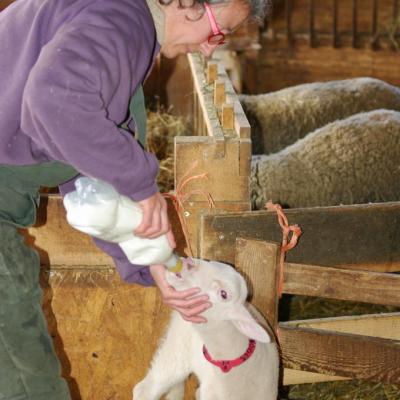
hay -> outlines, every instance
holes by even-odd
[[[400,388],[393,385],[379,383],[379,384],[356,380],[348,381],[319,383],[299,385],[295,385],[288,389],[287,393],[280,396],[280,400],[367,400],[396,400],[400,399]]]
[[[160,169],[157,181],[159,188],[161,192],[168,192],[174,189],[174,137],[177,136],[189,135],[188,120],[180,116],[173,116],[170,111],[160,108],[156,111],[152,111],[148,110],[146,149],[155,154],[160,162]]]

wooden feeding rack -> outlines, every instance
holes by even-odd
[[[250,210],[249,179],[250,174],[251,156],[250,125],[245,115],[228,77],[221,64],[212,60],[207,62],[199,55],[193,54],[188,56],[192,79],[193,95],[193,136],[175,137],[175,186],[177,193],[185,182],[184,193],[189,196],[184,205],[184,216],[188,230],[191,249],[197,248],[197,238],[198,214],[205,210],[209,210],[210,205],[206,198],[211,198],[216,211],[239,211]],[[205,178],[187,180],[205,173]]]
[[[275,212],[259,211],[202,216],[199,243],[199,254],[201,258],[209,258],[238,265],[237,250],[243,252],[248,248],[246,265],[262,266],[269,271],[250,281],[254,293],[253,302],[265,315],[278,333],[281,346],[283,363],[286,368],[284,372],[284,384],[305,383],[343,379],[359,379],[396,384],[400,384],[400,312],[282,322],[278,321],[278,297],[274,283],[279,260],[279,244],[282,234]],[[294,209],[285,211],[290,223],[301,226],[303,233],[297,246],[287,254],[284,270],[283,293],[289,294],[400,307],[400,276],[394,272],[400,270],[399,230],[400,202],[364,205]],[[242,273],[248,276],[250,267]]]

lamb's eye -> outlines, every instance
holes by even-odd
[[[177,276],[175,277],[179,277],[177,278],[182,279],[182,275],[179,273],[174,274]]]
[[[221,290],[220,293],[220,295],[224,300],[227,299],[228,296],[226,291],[225,290]]]

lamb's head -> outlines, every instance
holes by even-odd
[[[232,322],[238,330],[247,336],[262,342],[270,342],[271,340],[268,334],[253,318],[245,306],[247,295],[247,286],[243,277],[232,267],[226,264],[214,261],[206,261],[198,259],[188,259],[183,261],[183,270],[179,273],[166,272],[166,280],[177,290],[183,290],[197,287],[201,289],[201,293],[208,294],[212,306],[201,314],[209,321],[217,321],[228,320]]]

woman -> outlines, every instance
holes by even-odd
[[[60,185],[63,193],[73,188],[73,181],[80,174],[96,177],[112,184],[117,191],[139,202],[143,210],[143,221],[134,234],[151,238],[167,232],[172,242],[165,201],[160,194],[155,181],[159,165],[154,155],[144,151],[130,132],[141,130],[145,113],[141,86],[152,66],[154,58],[160,52],[167,57],[199,51],[209,57],[228,34],[250,17],[263,18],[268,0],[224,0],[210,2],[177,0],[19,0],[0,13],[0,300],[0,397],[5,400],[64,400],[70,398],[66,382],[59,377],[60,368],[54,353],[41,309],[41,290],[38,282],[39,262],[36,252],[26,246],[16,228],[34,224],[39,187]],[[175,292],[164,280],[165,266],[136,266],[129,263],[117,246],[98,241],[99,246],[113,257],[117,268],[124,280],[145,285],[157,284],[166,303],[178,310],[185,319],[195,322],[205,321],[199,314],[211,305],[195,288],[182,292]],[[127,118],[130,98],[133,115]]]

